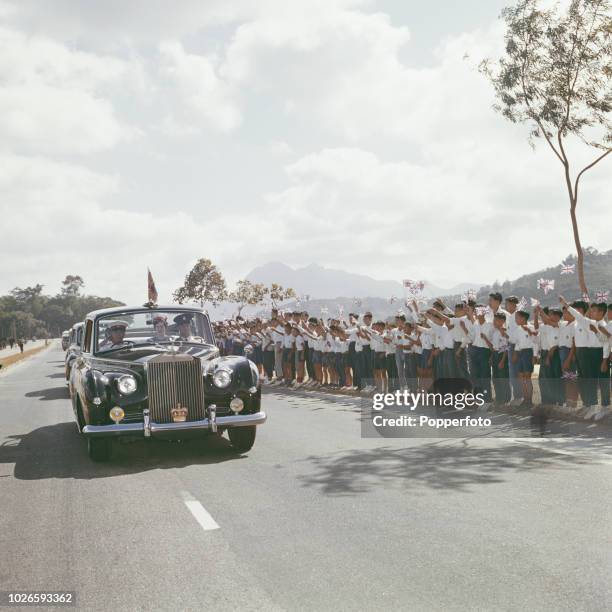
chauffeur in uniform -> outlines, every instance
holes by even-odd
[[[179,333],[178,340],[182,341],[200,343],[204,341],[201,337],[192,335],[191,324],[193,317],[193,313],[182,313],[174,317],[173,321],[177,324],[178,331]]]
[[[102,342],[98,350],[109,350],[128,346],[129,343],[124,340],[125,333],[128,323],[124,321],[117,320],[115,321],[110,321],[107,328],[108,332],[108,338]]]

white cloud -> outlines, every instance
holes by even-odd
[[[46,37],[30,36],[5,28],[0,28],[0,135],[5,148],[14,147],[40,153],[84,153],[111,148],[123,140],[135,135],[136,129],[122,125],[117,118],[112,103],[99,93],[102,88],[127,77],[130,70],[127,63],[116,58],[75,51]]]
[[[233,94],[231,86],[227,85],[217,74],[215,58],[186,53],[180,42],[174,41],[166,41],[160,45],[161,65],[161,72],[178,90],[179,97],[186,111],[185,124],[194,119],[204,122],[207,127],[222,131],[230,131],[238,126],[241,121],[241,113],[233,101]]]

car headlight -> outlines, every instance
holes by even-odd
[[[224,369],[218,369],[213,375],[213,382],[217,387],[224,388],[230,384],[231,380],[231,371]]]
[[[259,383],[259,372],[256,365],[252,362],[250,362],[250,367],[252,375],[252,380],[253,386],[257,387]]]
[[[117,382],[117,386],[119,390],[123,395],[127,395],[131,394],[135,392],[137,388],[137,382],[133,375],[123,375],[118,378]]]

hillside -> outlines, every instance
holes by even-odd
[[[524,275],[513,281],[507,281],[483,287],[478,291],[478,299],[483,301],[491,290],[500,291],[504,296],[515,295],[528,298],[533,297],[539,300],[542,305],[549,305],[558,304],[558,294],[562,295],[569,300],[581,298],[582,293],[579,287],[577,274],[561,274],[562,264],[577,264],[575,255],[570,255],[555,266]],[[608,291],[612,289],[612,250],[601,252],[589,247],[585,251],[585,278],[591,299],[595,299],[597,291]],[[537,289],[537,281],[541,278],[555,280],[555,288],[546,297],[543,290]],[[612,297],[607,301],[612,303]]]

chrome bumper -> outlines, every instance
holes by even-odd
[[[147,427],[144,423],[133,423],[106,425],[86,425],[81,432],[88,437],[98,437],[132,435],[148,437],[158,436],[162,437],[166,434],[172,434],[185,433],[186,435],[210,432],[214,432],[219,427],[223,428],[252,426],[263,424],[266,420],[266,413],[262,411],[254,414],[243,415],[221,416],[214,418],[207,418],[197,421],[166,423],[154,423],[147,419]]]

